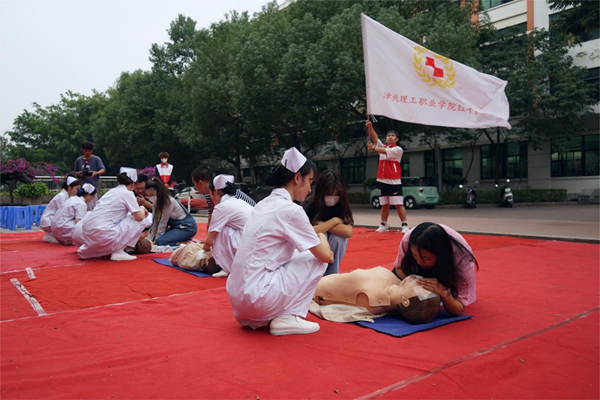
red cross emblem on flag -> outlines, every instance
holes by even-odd
[[[436,67],[434,59],[430,57],[426,57],[426,61],[425,65],[433,68],[433,75],[434,77],[443,78],[444,76],[444,70],[440,68]]]

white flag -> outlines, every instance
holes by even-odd
[[[366,81],[367,111],[368,115],[382,115],[390,118],[418,124],[465,128],[511,127],[508,122],[509,114],[509,104],[504,92],[507,82],[490,75],[481,73],[472,68],[430,51],[362,14],[362,31]]]

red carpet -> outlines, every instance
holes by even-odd
[[[599,352],[598,341],[599,249],[597,245],[467,235],[479,261],[477,302],[467,309],[475,318],[399,339],[355,326],[321,321],[321,331],[309,336],[271,337],[266,329],[255,331],[242,328],[234,320],[224,288],[225,279],[197,278],[142,259],[127,264],[98,260],[91,264],[35,270],[37,278],[30,281],[25,271],[2,274],[2,320],[25,318],[1,323],[2,398],[257,398],[356,398],[361,396],[391,398],[599,398]],[[341,269],[345,270],[391,263],[395,258],[401,234],[379,234],[360,228],[352,239]],[[12,276],[20,280],[50,315],[39,317],[9,281]]]

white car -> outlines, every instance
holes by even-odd
[[[174,195],[175,198],[180,200],[181,201],[186,200],[189,198],[193,199],[204,198],[204,194],[202,194],[198,193],[194,187],[187,187],[183,189],[178,193]]]

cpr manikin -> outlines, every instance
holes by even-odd
[[[400,316],[409,323],[416,324],[431,322],[436,316],[440,306],[440,296],[422,288],[418,283],[419,276],[411,275],[401,281],[392,271],[381,267],[376,267],[368,270],[358,269],[349,273],[328,275],[322,278],[318,284],[313,300],[321,306],[336,304],[361,307],[378,316],[385,314],[391,314]]]

